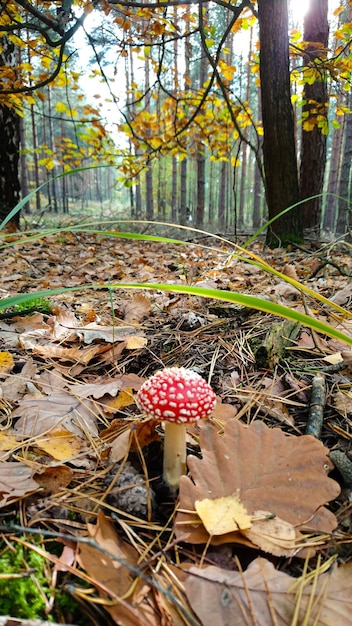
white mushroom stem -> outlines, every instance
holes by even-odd
[[[168,485],[170,491],[176,491],[179,486],[180,477],[186,473],[186,424],[182,423],[169,422],[165,422],[164,427],[165,431],[164,442],[163,475],[164,482]]]

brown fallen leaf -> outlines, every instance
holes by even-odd
[[[43,396],[34,394],[25,396],[20,403],[19,407],[13,413],[14,418],[19,417],[14,427],[19,440],[26,437],[36,437],[55,429],[62,428],[81,437],[89,435],[95,437],[98,435],[95,406],[90,400],[85,399],[83,401],[63,391],[49,396]]]
[[[122,390],[130,388],[136,391],[141,387],[145,379],[133,374],[122,374],[124,375],[117,376],[113,378],[109,377],[97,383],[88,384],[72,385],[68,387],[76,397],[85,398],[91,396],[95,399],[100,399],[106,394],[115,397]]]
[[[37,368],[32,359],[29,357],[20,373],[16,374],[11,374],[6,380],[2,381],[0,385],[3,399],[12,402],[16,401],[24,395],[27,390],[27,382],[33,379],[36,372]]]
[[[334,515],[324,507],[325,503],[337,497],[341,491],[338,483],[328,477],[328,473],[333,468],[327,456],[327,449],[316,439],[307,435],[297,437],[285,434],[279,429],[270,429],[262,421],[255,421],[248,428],[235,419],[231,419],[225,424],[224,435],[220,436],[216,427],[209,421],[201,430],[200,437],[201,459],[190,455],[187,460],[191,478],[183,476],[180,482],[180,500],[175,522],[176,537],[180,540],[195,543],[206,543],[209,539],[208,532],[195,516],[195,502],[207,498],[213,499],[236,494],[249,515],[253,515],[258,510],[264,511],[300,529],[318,530],[320,532],[331,532],[338,525]],[[216,537],[218,544],[236,540],[233,532]]]
[[[350,592],[352,584],[352,563],[345,564],[326,573],[303,579],[296,579],[276,569],[272,563],[262,558],[257,558],[249,566],[245,572],[235,572],[212,566],[204,568],[191,567],[184,583],[185,590],[189,603],[203,626],[211,624],[226,624],[230,626],[256,625],[269,626],[276,624],[283,626],[290,626],[294,623],[309,626],[348,626],[351,622],[352,601]]]
[[[343,391],[337,391],[333,396],[333,403],[336,409],[341,415],[345,417],[352,414],[352,391],[347,389]]]
[[[33,353],[40,355],[46,358],[60,359],[62,361],[72,362],[76,363],[87,364],[99,354],[105,352],[106,346],[102,346],[98,344],[94,344],[94,345],[87,347],[66,348],[53,345],[43,345],[45,346],[38,345],[33,348]]]
[[[96,542],[100,550],[89,544],[78,544],[78,550],[77,559],[80,566],[89,574],[93,581],[97,583],[100,594],[104,598],[109,595],[112,601],[106,603],[105,608],[118,625],[122,626],[153,626],[160,623],[149,587],[142,582],[144,586],[144,593],[137,603],[133,602],[128,594],[129,591],[133,592],[133,597],[138,596],[139,583],[134,588],[134,582],[139,556],[138,552],[129,544],[121,539],[115,530],[114,526],[101,511],[98,516],[96,525],[87,524],[89,536]]]
[[[146,296],[142,294],[133,294],[131,300],[124,304],[124,321],[130,323],[135,322],[139,322],[146,318],[150,314],[151,308],[151,303],[150,299]]]
[[[54,494],[60,491],[64,488],[71,482],[73,475],[73,471],[68,467],[64,465],[53,467],[46,467],[43,472],[36,472],[34,475],[36,482],[44,489],[46,494]]]
[[[33,479],[33,470],[23,463],[6,461],[0,464],[0,506],[4,506],[15,499],[20,498],[33,492],[39,489],[39,483]]]

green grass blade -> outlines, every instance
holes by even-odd
[[[250,295],[192,286],[163,284],[133,283],[119,283],[107,284],[96,284],[67,288],[61,288],[51,289],[23,294],[19,294],[0,300],[0,310],[8,309],[31,300],[35,297],[39,298],[51,296],[68,292],[74,292],[83,291],[87,289],[94,289],[98,290],[105,289],[109,290],[114,289],[143,289],[178,293],[219,300],[241,305],[273,315],[288,319],[299,323],[323,334],[339,340],[352,346],[352,337],[334,328],[328,324],[288,307]]]

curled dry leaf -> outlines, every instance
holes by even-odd
[[[352,390],[347,389],[343,391],[338,391],[334,394],[333,398],[333,402],[335,407],[338,412],[345,417],[352,415]]]
[[[19,407],[13,412],[13,417],[19,417],[14,428],[19,439],[46,434],[51,430],[64,429],[85,438],[87,434],[94,437],[98,434],[96,423],[95,405],[89,400],[82,401],[66,392],[63,391],[49,396],[42,396],[34,394],[25,396],[21,402]]]
[[[72,385],[69,387],[74,395],[81,398],[86,398],[91,396],[95,399],[100,399],[106,394],[114,397],[122,390],[130,388],[136,391],[140,388],[144,381],[144,379],[134,374],[125,374],[111,378],[111,377],[104,379],[97,383],[76,385]]]
[[[203,569],[191,567],[184,585],[188,601],[203,626],[211,624],[227,624],[231,626],[242,626],[246,624],[257,624],[261,626],[271,626],[275,623],[281,626],[290,626],[294,623],[310,626],[346,626],[351,623],[351,606],[352,564],[346,564],[329,572],[307,578],[301,581],[275,569],[273,564],[263,558],[257,558],[249,566],[245,572],[236,572],[222,569],[215,566],[210,566]]]
[[[113,524],[100,512],[98,516],[96,525],[88,524],[89,537],[95,542],[96,546],[89,544],[78,544],[78,552],[77,559],[79,564],[89,575],[96,585],[104,603],[104,597],[107,601],[104,607],[119,626],[155,626],[160,623],[150,588],[144,581],[138,581],[135,586],[133,579],[138,567],[139,554],[131,545],[121,539],[116,532]],[[140,593],[141,585],[144,589],[144,594]],[[107,599],[109,595],[112,602]]]
[[[39,488],[39,484],[32,477],[33,471],[24,464],[17,462],[4,462],[0,464],[0,506],[6,506],[9,502],[35,491]]]
[[[188,461],[191,477],[182,476],[180,484],[180,502],[175,521],[175,530],[177,539],[194,543],[207,543],[209,535],[196,513],[195,503],[206,498],[213,499],[236,495],[248,514],[253,516],[259,509],[297,528],[297,540],[299,536],[298,529],[323,532],[331,532],[337,525],[336,517],[323,505],[340,494],[340,486],[327,476],[332,467],[327,455],[327,449],[316,439],[308,435],[297,437],[285,434],[279,429],[270,429],[261,421],[253,422],[248,428],[235,419],[227,422],[223,436],[219,435],[216,427],[210,422],[202,428],[200,436],[201,459],[189,455]],[[265,550],[267,536],[273,533],[272,539],[278,538],[278,550],[282,543],[280,535],[266,519],[265,530],[256,527],[257,539],[253,533],[250,539]],[[247,532],[240,529],[235,533],[226,533],[215,538],[217,543],[240,540],[239,533],[245,536]],[[262,533],[265,537],[261,543],[259,537]]]
[[[66,487],[71,481],[73,476],[73,471],[68,467],[64,465],[53,467],[46,467],[43,472],[38,472],[33,476],[38,483],[45,491],[46,494],[54,494],[60,491]]]
[[[136,294],[132,295],[131,301],[124,303],[124,321],[128,323],[139,322],[146,318],[150,313],[151,307],[151,303],[150,299],[146,296],[142,294]]]

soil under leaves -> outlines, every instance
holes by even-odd
[[[2,428],[0,434],[0,489],[3,518],[3,549],[24,540],[47,560],[51,589],[69,588],[83,609],[84,622],[128,625],[299,624],[345,625],[350,624],[352,571],[351,495],[352,354],[350,346],[258,311],[190,295],[146,290],[100,289],[61,293],[50,299],[49,311],[20,310],[3,312],[0,321],[0,368]],[[286,283],[233,255],[232,243],[209,238],[182,245],[120,239],[99,235],[63,232],[40,239],[26,240],[1,250],[2,296],[89,284],[160,283],[204,286],[260,296],[317,317],[352,336],[351,248],[345,243],[302,249],[269,251],[257,242],[250,249],[279,270],[347,309],[343,318]],[[188,429],[189,475],[182,478],[177,502],[161,481],[163,426],[142,417],[133,398],[146,377],[170,365],[193,368],[211,383],[219,399],[212,420]],[[67,613],[58,617],[72,624]]]

